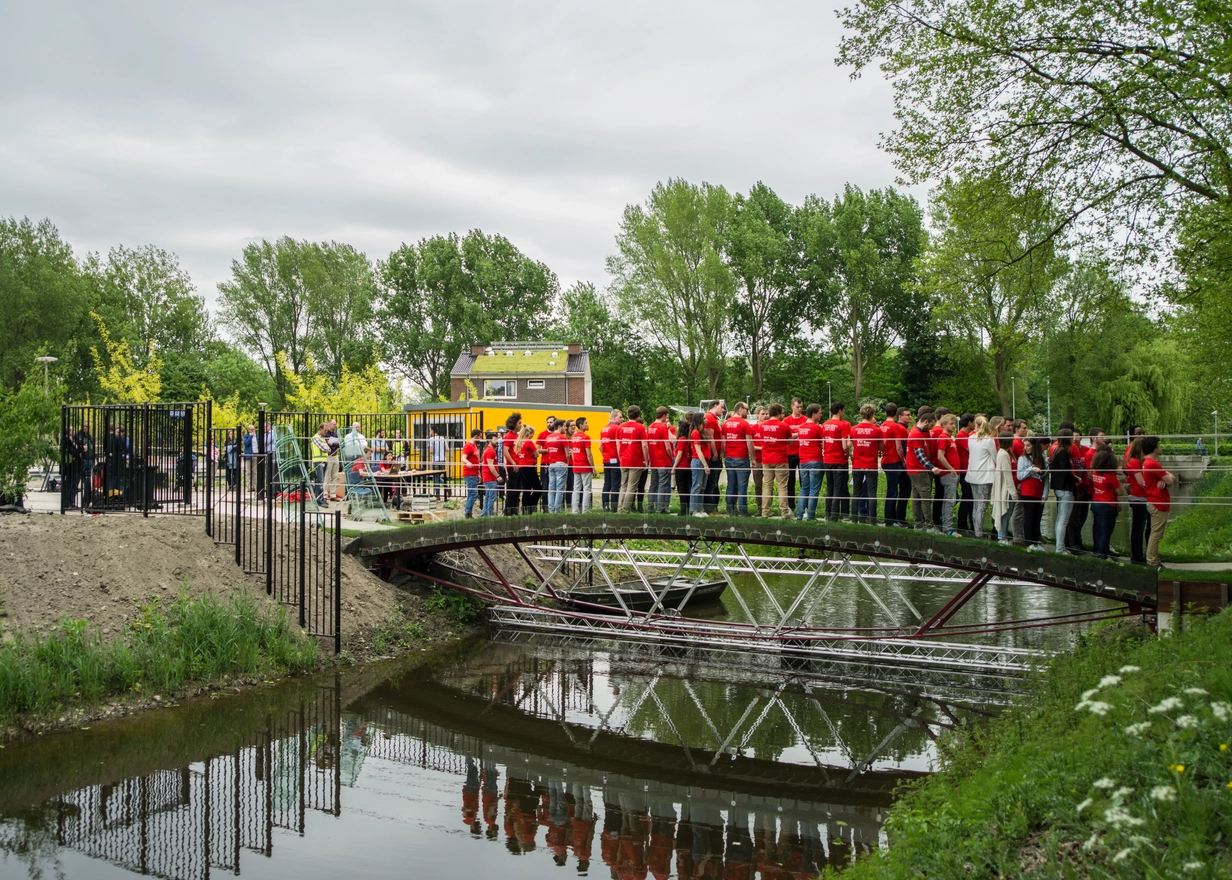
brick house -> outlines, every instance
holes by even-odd
[[[550,342],[503,342],[472,345],[470,351],[461,353],[451,370],[451,401],[474,400],[476,393],[481,400],[577,406],[592,406],[592,381],[588,353],[582,350],[581,345]],[[467,389],[467,379],[474,390]]]

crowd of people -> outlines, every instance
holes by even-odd
[[[1130,515],[1130,562],[1160,568],[1159,546],[1168,518],[1174,476],[1159,462],[1160,440],[1136,426],[1120,456],[1102,429],[1090,428],[1085,436],[1070,422],[1061,422],[1054,438],[1035,435],[1024,420],[921,406],[915,412],[888,402],[881,414],[867,403],[850,422],[843,402],[832,403],[827,419],[820,406],[793,399],[789,412],[778,402],[755,410],[738,401],[729,415],[722,400],[703,412],[688,412],[674,425],[669,408],[660,406],[646,422],[638,405],[613,412],[594,438],[587,419],[561,420],[551,417],[539,432],[514,412],[499,432],[474,431],[462,449],[462,471],[466,489],[464,516],[494,516],[500,499],[505,514],[588,512],[597,493],[601,509],[614,513],[669,514],[674,484],[680,515],[760,517],[866,523],[985,538],[1038,550],[1046,549],[1041,529],[1046,502],[1055,500],[1053,551],[1069,555],[1090,552],[1102,559],[1120,556],[1110,544],[1119,514]],[[1092,519],[1092,547],[1084,545],[1083,528]]]

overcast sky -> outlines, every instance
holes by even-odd
[[[376,261],[406,240],[474,228],[501,234],[557,272],[565,285],[579,279],[601,283],[623,206],[644,200],[654,183],[672,176],[743,191],[760,179],[792,203],[813,191],[830,199],[849,181],[868,189],[893,184],[892,163],[877,147],[878,134],[892,125],[890,89],[876,76],[853,82],[833,63],[841,30],[833,9],[818,3],[525,2],[255,3],[78,2],[5,3],[0,11],[0,216],[49,217],[79,253],[152,243],[175,252],[209,301],[246,242],[283,236],[350,242]]]

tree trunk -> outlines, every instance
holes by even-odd
[[[852,359],[854,386],[854,400],[851,405],[855,407],[861,397],[862,387],[862,379],[865,365],[862,350],[862,346],[858,340],[853,340],[853,355]]]

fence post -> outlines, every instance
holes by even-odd
[[[256,442],[257,450],[262,457],[269,451],[265,449],[266,421],[266,411],[263,407],[258,413],[257,433]],[[267,489],[268,481],[268,476],[263,469],[258,469],[257,484],[256,489],[257,497],[260,498],[263,490]]]
[[[235,540],[235,559],[237,566],[242,566],[242,544],[243,540],[242,519],[242,499],[246,492],[247,464],[243,457],[243,451],[242,434],[239,447],[239,462],[241,466],[239,477],[236,482],[235,493],[235,505],[233,527],[233,532]]]
[[[342,547],[341,524],[341,511],[337,509],[334,513],[334,570],[333,574],[334,588],[334,639],[335,655],[340,654],[341,650],[341,563]]]
[[[60,486],[60,514],[64,514],[66,510],[66,503],[71,497],[67,477],[70,470],[66,466],[69,457],[66,453],[73,444],[68,432],[69,423],[67,406],[62,406],[59,444],[61,452],[61,460],[59,469],[61,481]],[[84,460],[79,456],[75,456],[78,463],[75,469],[78,471],[77,482],[82,483],[82,471]],[[85,495],[82,499],[81,506],[83,512],[88,506],[89,493],[92,489],[92,479]]]
[[[272,595],[273,591],[274,505],[274,494],[270,488],[267,470],[269,466],[268,455],[262,454],[258,471],[258,484],[266,486],[264,499],[265,511],[265,530],[266,534],[265,553],[266,590],[268,595]]]
[[[307,559],[306,542],[306,496],[308,489],[308,484],[301,481],[300,485],[299,506],[298,563],[299,621],[301,628],[306,627],[306,563]]]
[[[143,433],[142,486],[142,514],[144,518],[148,518],[152,499],[150,481],[151,474],[150,459],[151,448],[150,439],[150,406],[147,402],[143,407]]]
[[[217,451],[216,442],[212,432],[212,401],[206,401],[205,408],[206,421],[205,434],[206,439],[207,477],[205,490],[206,518],[206,532],[207,536],[213,537],[213,490],[216,473],[216,459]]]

